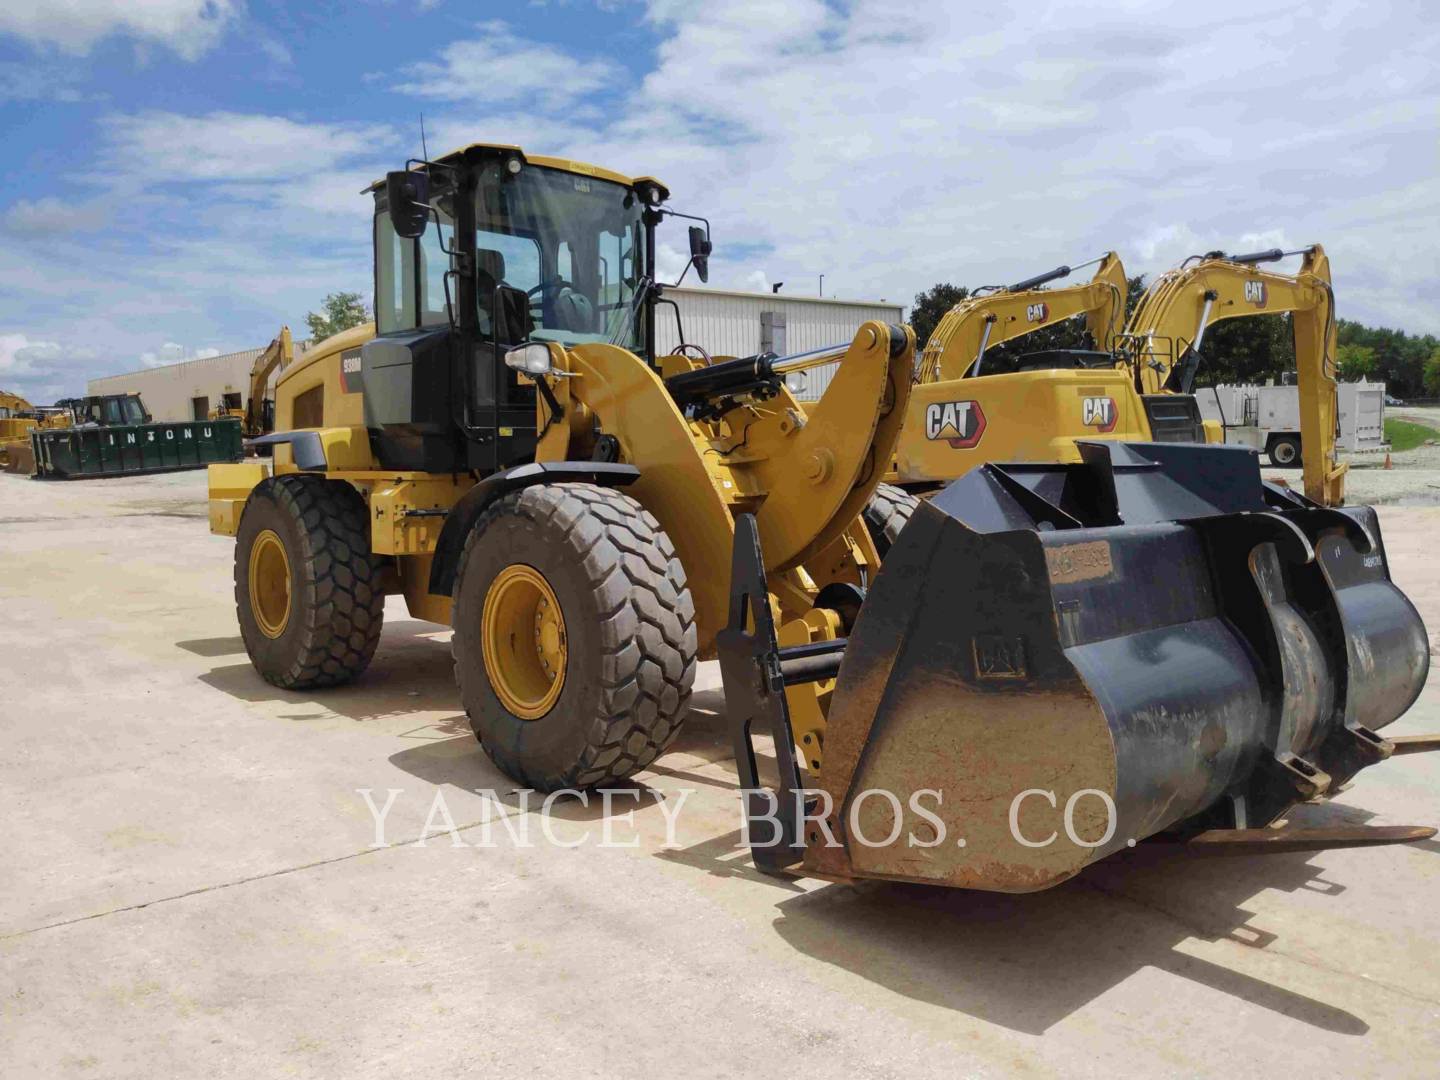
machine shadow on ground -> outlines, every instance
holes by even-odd
[[[776,931],[796,950],[912,998],[1037,1036],[1142,970],[1156,969],[1323,1030],[1356,1037],[1367,1033],[1370,1024],[1353,1013],[1241,971],[1180,951],[1187,939],[1211,942],[1227,939],[1262,949],[1275,939],[1248,929],[1244,903],[1264,889],[1334,889],[1301,854],[1207,860],[1183,855],[1137,854],[1104,866],[1054,889],[1020,896],[876,882],[830,886],[780,902]],[[1131,898],[1161,874],[1170,903],[1163,906]]]
[[[810,888],[756,871],[736,829],[685,847],[655,852],[655,857],[712,875],[768,885],[777,897],[776,933],[796,950],[908,997],[1037,1036],[1145,968],[1157,969],[1326,1031],[1362,1036],[1370,1025],[1348,1011],[1180,950],[1185,941],[1229,941],[1263,950],[1275,937],[1249,926],[1244,904],[1263,890],[1310,890],[1337,895],[1344,886],[1326,881],[1304,853],[1215,859],[1147,847],[1110,859],[1060,887],[1036,894],[1010,895],[878,882]],[[476,742],[458,702],[444,631],[418,620],[390,623],[371,669],[352,686],[297,694],[264,683],[245,658],[239,635],[179,642],[177,647],[210,660],[236,655],[244,662],[212,668],[200,680],[241,700],[309,703],[361,722],[429,709],[457,709],[456,714],[416,731],[419,741],[389,756],[390,764],[428,784],[470,792],[485,788],[510,809],[537,811],[540,799],[523,800],[516,784],[494,767]],[[734,790],[733,751],[719,688],[697,690],[690,714],[676,741],[648,772],[687,785]],[[1305,825],[1360,823],[1371,816],[1355,807],[1331,805],[1299,808]],[[616,797],[611,814],[655,812],[661,791],[634,779],[635,797]],[[584,823],[603,819],[604,803],[565,798],[551,809],[559,820]],[[761,753],[762,775],[774,761]],[[697,770],[720,765],[723,776]]]
[[[217,666],[198,676],[201,682],[245,702],[288,702],[300,706],[316,706],[351,720],[365,722],[425,711],[459,710],[459,699],[454,680],[452,660],[445,628],[419,620],[396,620],[386,624],[379,648],[369,669],[351,685],[311,691],[287,691],[266,682],[249,663],[241,636],[235,635],[175,642],[178,648],[206,659],[235,658],[236,662]],[[443,738],[471,730],[463,714],[426,726],[431,738]],[[316,718],[314,713],[287,714],[286,719],[303,720]]]

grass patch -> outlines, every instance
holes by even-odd
[[[1423,424],[1401,419],[1386,419],[1384,423],[1385,437],[1394,451],[1405,451],[1413,449],[1430,439],[1440,438],[1440,431]]]

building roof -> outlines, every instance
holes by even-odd
[[[188,365],[199,364],[218,365],[241,358],[252,362],[267,346],[260,346],[254,348],[235,351],[208,357],[189,357],[166,364],[160,364],[94,377],[88,381],[94,382],[177,368]],[[312,342],[308,340],[294,342],[295,355],[297,359],[311,348]]]

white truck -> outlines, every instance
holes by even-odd
[[[1299,416],[1299,391],[1296,385],[1223,385],[1195,390],[1202,418],[1220,422],[1224,428],[1227,443],[1250,446],[1265,453],[1274,467],[1300,467],[1302,451]],[[1384,434],[1385,384],[1362,382],[1339,384],[1337,448],[1351,452],[1387,450]]]

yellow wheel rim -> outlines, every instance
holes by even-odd
[[[269,638],[279,638],[288,624],[291,606],[291,578],[289,561],[283,542],[275,531],[267,529],[258,534],[250,550],[248,579],[251,610],[261,631]]]
[[[563,688],[568,653],[564,617],[554,593],[545,577],[531,566],[517,563],[506,567],[494,580],[486,595],[481,618],[481,634],[484,664],[491,685],[506,710],[523,719],[536,719],[545,715],[554,705]]]

